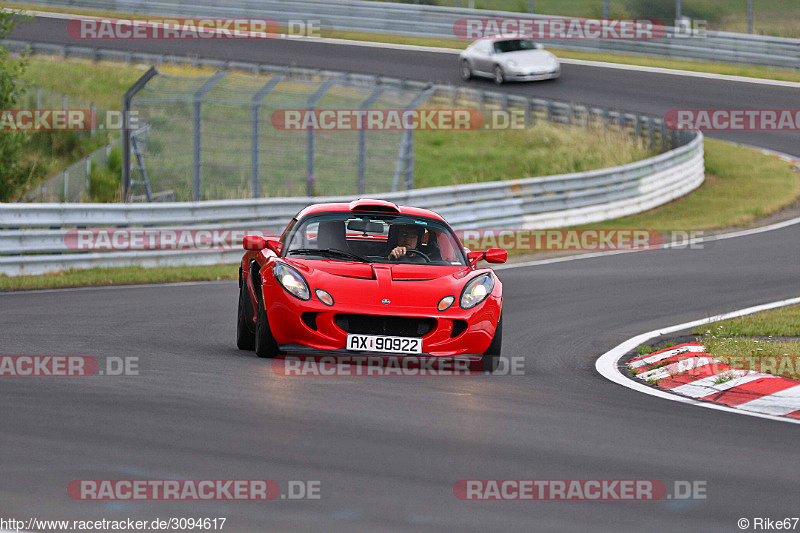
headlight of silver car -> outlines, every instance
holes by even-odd
[[[299,299],[306,300],[310,300],[310,293],[308,285],[302,275],[294,269],[283,263],[279,262],[273,266],[273,275],[280,285],[288,292]]]
[[[460,307],[464,309],[469,309],[476,306],[486,299],[493,289],[494,285],[494,280],[491,274],[486,273],[476,277],[467,283],[462,291],[460,301]]]

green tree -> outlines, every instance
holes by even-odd
[[[11,131],[0,131],[0,201],[8,201],[25,179],[20,155],[24,144],[23,133]],[[0,45],[0,111],[12,109],[16,106],[25,89],[15,81],[22,73],[26,65],[25,57],[17,58],[11,56],[7,47]],[[0,40],[8,38],[13,29],[15,24],[28,18],[19,12],[0,11]]]

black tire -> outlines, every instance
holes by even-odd
[[[465,59],[461,61],[460,70],[461,76],[464,81],[469,81],[473,77],[471,68],[469,64],[468,60]]]
[[[502,342],[502,313],[499,319],[494,336],[490,345],[482,356],[483,369],[485,372],[492,373],[497,370],[500,354],[501,356]]]
[[[493,77],[494,83],[497,85],[502,85],[505,80],[503,69],[500,65],[495,65],[493,72],[494,76]]]
[[[250,310],[251,306],[249,299],[249,295],[246,294],[247,289],[244,285],[240,287],[237,317],[237,347],[241,350],[246,350],[251,351],[255,349],[255,333],[250,328],[248,321],[248,316],[252,316],[252,311],[248,315],[247,310]]]
[[[260,286],[257,290],[256,330],[255,335],[255,351],[257,356],[263,358],[273,358],[279,354],[278,346],[271,332],[269,325],[261,291]]]

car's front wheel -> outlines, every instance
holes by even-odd
[[[500,315],[492,341],[490,345],[482,356],[483,370],[491,373],[497,370],[502,347],[502,314]]]
[[[496,65],[493,72],[494,73],[493,78],[494,82],[498,85],[502,85],[504,83],[505,79],[503,70],[501,66],[500,65]]]
[[[256,332],[255,333],[255,351],[258,357],[265,358],[272,358],[279,354],[278,346],[271,332],[269,325],[261,291],[261,286],[257,290]]]
[[[461,63],[460,71],[462,79],[466,81],[470,80],[473,77],[471,68],[469,64],[468,60],[464,59]]]
[[[240,287],[237,317],[237,347],[241,350],[247,350],[252,351],[255,347],[255,335],[248,326],[248,321],[246,309],[250,309],[249,295],[245,294],[247,290],[244,284]]]

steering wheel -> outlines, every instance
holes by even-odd
[[[407,249],[406,251],[406,255],[412,254],[416,254],[421,256],[425,259],[427,263],[431,263],[432,261],[430,257],[425,253],[419,250],[415,249]]]

